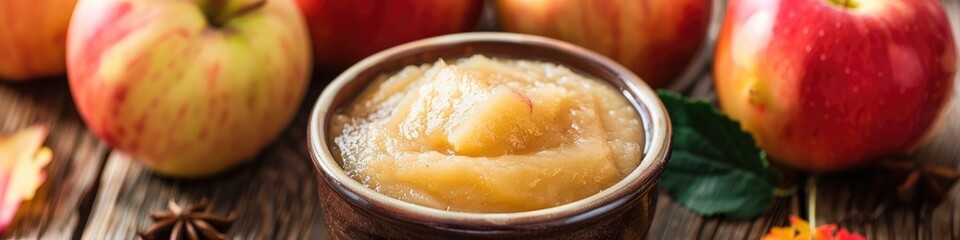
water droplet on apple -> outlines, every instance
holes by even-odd
[[[849,67],[845,67],[844,70],[845,74],[850,74],[851,71]]]
[[[823,30],[819,30],[821,31],[818,31],[818,36],[822,37],[823,35],[824,37],[825,32]]]
[[[857,93],[858,91],[859,93],[859,87],[857,86],[853,86],[853,90],[852,88],[853,92]]]
[[[795,16],[795,12],[791,10],[788,14],[789,19],[790,18],[794,18]]]
[[[803,34],[807,34],[809,31],[810,30],[806,27],[805,26],[802,30]]]
[[[841,26],[841,23],[838,21],[836,23],[835,21],[835,26],[838,30]]]
[[[821,54],[820,56],[820,60],[823,61],[827,60],[826,59],[826,58],[825,54]]]
[[[807,52],[811,52],[812,48],[812,46],[808,44],[805,46],[805,51]]]

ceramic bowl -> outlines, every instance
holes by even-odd
[[[656,185],[668,162],[671,146],[671,126],[666,112],[655,92],[637,76],[614,61],[593,52],[562,41],[528,35],[505,33],[465,33],[441,36],[413,42],[382,51],[359,62],[341,74],[326,87],[315,104],[308,123],[308,146],[319,181],[319,197],[329,235],[335,239],[451,239],[476,238],[519,239],[636,239],[645,237],[653,217],[657,195]],[[611,187],[585,199],[554,207],[531,211],[511,213],[473,213],[448,211],[421,206],[395,199],[368,188],[347,175],[338,159],[330,153],[335,144],[327,136],[330,122],[337,112],[346,106],[380,74],[396,72],[404,66],[432,63],[438,59],[457,59],[475,54],[483,54],[489,57],[538,60],[560,64],[579,72],[607,82],[622,92],[639,113],[645,132],[644,158],[634,171]]]

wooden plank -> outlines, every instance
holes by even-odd
[[[62,78],[25,84],[0,83],[0,132],[10,132],[34,123],[47,123],[52,131],[48,144],[55,150],[55,160],[48,168],[48,180],[39,190],[36,198],[23,204],[5,238],[47,238],[60,239],[78,237],[94,239],[133,238],[135,233],[151,224],[147,216],[148,211],[166,209],[165,202],[172,198],[182,204],[196,201],[205,196],[211,199],[211,211],[223,214],[235,210],[241,218],[228,233],[232,238],[315,239],[324,237],[323,223],[316,202],[316,181],[305,146],[306,115],[321,87],[314,86],[296,120],[280,139],[249,164],[210,179],[186,181],[166,179],[154,176],[139,163],[120,153],[108,154],[104,146],[86,131],[73,106]],[[960,239],[960,185],[954,186],[948,199],[938,206],[919,205],[911,208],[884,209],[880,207],[885,199],[873,192],[863,190],[873,184],[868,172],[849,175],[832,175],[818,178],[816,219],[818,223],[837,222],[853,231],[867,234],[872,239]],[[654,239],[757,239],[772,226],[786,225],[787,215],[801,213],[798,206],[807,204],[798,197],[777,199],[763,216],[749,221],[737,221],[721,218],[701,218],[673,202],[664,194],[659,199],[656,216],[648,238]],[[960,148],[956,148],[960,134],[960,101],[955,99],[941,132],[919,153],[921,159],[960,168]],[[701,69],[696,70],[701,77],[693,86],[681,91],[691,96],[707,99],[714,99],[709,60],[707,56]],[[945,1],[956,35],[960,24],[960,1]],[[84,196],[87,191],[96,195]]]
[[[137,232],[153,224],[148,215],[150,211],[166,210],[166,202],[171,198],[182,205],[197,202],[206,196],[210,201],[209,211],[225,215],[233,210],[239,218],[227,233],[231,238],[250,239],[316,239],[324,237],[325,231],[317,196],[317,182],[311,161],[306,149],[306,125],[309,111],[320,91],[319,81],[315,81],[312,90],[305,99],[303,106],[292,124],[282,135],[278,141],[268,147],[252,161],[228,172],[207,179],[195,180],[176,180],[155,176],[139,162],[119,152],[111,153],[101,177],[101,185],[89,223],[82,235],[82,239],[126,239],[135,238]]]
[[[796,214],[791,211],[790,204],[796,199],[790,198],[775,198],[767,210],[760,217],[750,220],[732,220],[720,218],[714,218],[709,220],[718,222],[718,226],[714,234],[711,235],[701,234],[702,239],[741,239],[748,240],[759,239],[768,232],[770,227],[783,225],[787,223],[789,214]]]
[[[682,240],[691,239],[697,239],[697,235],[704,221],[701,217],[689,211],[673,201],[667,194],[660,194],[657,204],[651,228],[647,236],[648,239],[673,239]]]
[[[888,195],[891,186],[878,186],[876,181],[879,174],[875,171],[862,171],[850,173],[841,173],[824,176],[817,180],[816,219],[817,224],[835,223],[852,231],[863,234],[870,239],[916,239],[918,222],[917,215],[920,211],[919,205],[898,207],[894,205],[895,201],[893,195]]]
[[[2,238],[42,238],[63,239],[71,237],[77,229],[81,227],[87,216],[80,209],[87,207],[82,203],[87,192],[96,189],[96,183],[107,149],[87,131],[73,105],[65,79],[57,78],[37,80],[29,83],[0,83],[0,132],[9,133],[34,124],[43,124],[49,127],[50,134],[45,144],[51,148],[54,153],[53,161],[46,167],[47,179],[39,189],[33,199],[22,204],[10,227]]]

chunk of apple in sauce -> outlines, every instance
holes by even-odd
[[[555,124],[555,117],[559,110],[562,99],[562,90],[555,88],[539,92],[536,95],[541,97],[532,99],[527,95],[503,84],[492,88],[484,101],[476,105],[472,110],[466,111],[462,122],[455,126],[446,138],[456,154],[468,156],[496,156],[514,153],[528,148],[535,144],[532,140],[550,130]]]

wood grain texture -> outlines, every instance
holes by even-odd
[[[291,125],[276,142],[269,146],[250,162],[223,174],[200,180],[173,180],[154,175],[139,162],[118,151],[112,152],[101,177],[101,186],[88,225],[82,235],[82,239],[129,239],[152,224],[148,214],[152,211],[166,210],[168,200],[173,199],[181,205],[197,202],[205,197],[210,200],[209,211],[224,215],[234,211],[239,218],[227,233],[231,238],[248,239],[322,239],[325,233],[317,196],[317,181],[310,158],[306,151],[306,125],[308,110],[319,92],[319,87],[315,87],[308,95],[302,108]]]
[[[8,133],[36,123],[44,123],[52,129],[46,144],[55,152],[54,160],[47,168],[48,178],[32,201],[25,201],[3,239],[134,239],[136,232],[152,224],[147,215],[150,211],[165,210],[169,198],[185,205],[206,197],[212,201],[209,210],[223,215],[233,211],[240,217],[227,234],[233,239],[325,239],[324,225],[317,201],[317,183],[306,147],[305,128],[309,110],[326,81],[333,78],[329,75],[315,78],[295,120],[280,138],[252,161],[226,173],[208,179],[184,181],[155,176],[137,161],[119,152],[111,151],[87,131],[74,108],[63,77],[18,84],[0,82],[0,133]],[[960,239],[960,185],[955,185],[946,200],[938,206],[920,205],[901,207],[887,206],[888,198],[871,189],[893,187],[876,184],[870,171],[847,173],[816,177],[816,210],[814,218],[817,223],[837,222],[842,226],[876,239]],[[665,194],[660,195],[653,225],[648,235],[649,239],[758,239],[772,227],[787,224],[787,216],[792,214],[806,217],[807,197],[811,192],[801,191],[790,198],[777,198],[763,216],[750,220],[733,220],[716,217],[700,217],[674,202]],[[945,120],[932,140],[917,153],[919,159],[960,169],[960,99],[955,97]],[[684,78],[692,78],[693,83],[673,88],[689,96],[709,100],[715,100],[710,62],[713,49],[712,42]],[[960,32],[960,0],[946,0],[945,4],[956,36]],[[802,183],[806,175],[798,174],[788,180]],[[725,7],[718,1],[718,13]]]
[[[83,225],[86,216],[79,213],[85,194],[95,189],[98,176],[107,150],[105,146],[86,130],[73,105],[65,79],[61,77],[34,81],[27,83],[0,83],[0,133],[10,133],[34,124],[42,124],[48,126],[50,133],[45,143],[54,153],[53,159],[46,168],[47,177],[32,200],[23,202],[10,228],[4,233],[4,237],[17,238],[42,238],[63,239],[72,236],[77,228]]]

